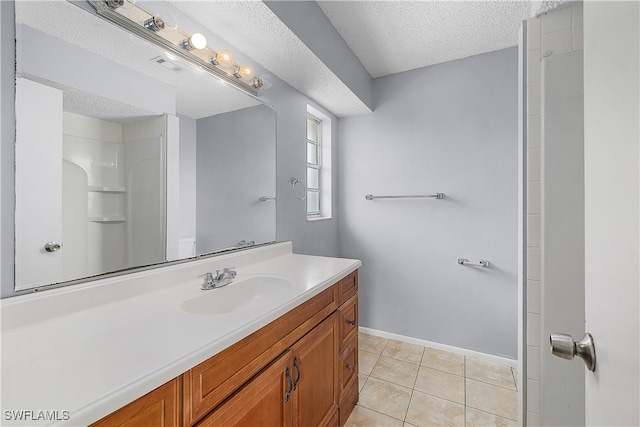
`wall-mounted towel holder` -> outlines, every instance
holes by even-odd
[[[488,268],[490,265],[489,261],[485,260],[480,260],[476,263],[472,262],[465,258],[458,258],[458,264],[468,266],[472,266]]]
[[[307,191],[306,186],[298,179],[294,177],[290,178],[290,182],[292,186],[292,190],[296,198],[300,200],[305,200]],[[302,189],[302,195],[300,195],[296,188],[296,184],[300,184],[299,185]]]
[[[371,194],[365,195],[365,200],[384,199],[392,199],[415,198],[423,198],[444,199],[444,193],[434,193],[436,194],[422,195],[390,195],[376,196]]]

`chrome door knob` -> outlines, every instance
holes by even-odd
[[[596,365],[596,361],[595,346],[593,338],[590,333],[586,333],[579,342],[575,342],[570,335],[559,333],[552,333],[550,336],[550,349],[553,355],[569,360],[571,360],[576,356],[580,357],[584,362],[588,370],[595,371]]]
[[[62,245],[56,242],[50,241],[45,244],[44,249],[48,252],[55,252],[61,249],[62,247]]]

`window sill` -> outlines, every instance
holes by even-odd
[[[307,217],[307,222],[314,222],[326,220],[330,220],[333,218],[330,216],[316,216],[312,217]]]

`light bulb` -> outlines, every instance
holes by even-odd
[[[253,86],[256,88],[265,90],[270,88],[273,84],[273,80],[271,76],[267,74],[263,74],[258,77],[257,76],[254,80]]]
[[[245,80],[250,81],[253,79],[254,75],[254,70],[252,65],[247,63],[242,65],[238,68],[236,70],[234,74],[237,78],[241,78]]]
[[[188,38],[182,41],[180,45],[183,48],[188,50],[197,49],[203,49],[206,47],[207,43],[205,36],[200,33],[195,33]]]
[[[229,67],[234,65],[234,59],[233,52],[229,49],[224,48],[219,50],[215,56],[210,59],[210,63],[223,67]]]
[[[154,4],[155,17],[161,17],[164,24],[164,28],[162,29],[169,31],[176,30],[178,26],[178,23],[175,15],[173,11],[165,6],[158,4]],[[155,3],[160,3],[159,1]]]
[[[194,33],[189,39],[189,44],[194,47],[192,48],[199,49],[203,49],[206,47],[207,43],[205,36],[200,33]]]

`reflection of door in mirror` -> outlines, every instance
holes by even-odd
[[[165,231],[164,146],[166,123],[165,115],[120,123],[63,111],[61,90],[21,78],[16,83],[16,114],[18,119],[16,151],[16,178],[20,185],[16,200],[16,285],[21,286],[42,285],[76,279],[135,266],[165,261]],[[60,243],[60,249],[51,252],[44,249],[47,242]],[[33,111],[34,105],[38,105],[39,111]]]

